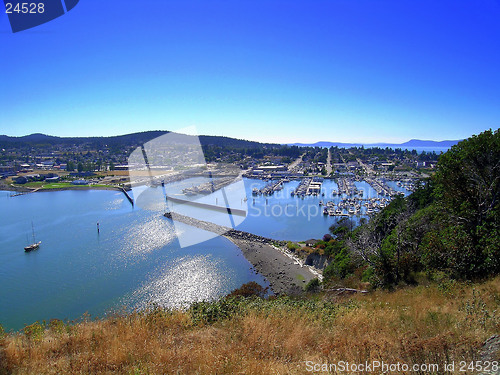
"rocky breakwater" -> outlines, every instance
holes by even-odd
[[[292,295],[302,293],[304,285],[317,276],[309,267],[303,265],[293,257],[283,251],[280,247],[284,247],[285,242],[271,239],[208,222],[174,213],[165,213],[165,217],[205,230],[210,231],[227,238],[240,248],[244,256],[253,266],[256,271],[267,279],[273,292],[278,295],[283,294]]]

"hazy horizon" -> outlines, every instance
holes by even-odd
[[[430,139],[421,139],[413,138],[404,141],[395,143],[386,141],[370,142],[343,141],[329,140],[324,139],[310,142],[302,142],[298,141],[294,142],[280,142],[258,141],[254,142],[267,143],[290,144],[305,144],[330,143],[357,144],[371,145],[384,144],[396,144],[394,145],[402,144],[413,141],[434,142],[449,142],[460,141],[463,139],[444,139],[440,140]],[[172,132],[169,130],[160,130],[157,129],[153,130],[145,130],[129,133],[124,133],[109,135],[101,135],[79,136],[62,136],[55,134],[49,134],[37,132],[21,135],[0,134],[0,136],[15,137],[20,138],[39,134],[51,137],[66,138],[80,138],[103,137],[116,137],[145,132]],[[206,136],[227,137],[225,136],[210,134],[197,134],[200,136]],[[242,138],[235,138],[238,139],[248,141],[254,141],[254,140]],[[228,137],[232,139],[236,137]]]

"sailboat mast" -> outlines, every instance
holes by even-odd
[[[32,230],[33,242],[35,243],[36,242],[35,239],[35,235],[33,221],[32,222]]]

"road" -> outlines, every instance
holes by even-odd
[[[364,168],[368,176],[372,175],[376,174],[375,173],[368,165],[364,164],[360,158],[357,158],[358,163]]]
[[[293,171],[302,161],[302,159],[305,154],[306,153],[304,153],[288,166],[288,170],[291,171]]]
[[[331,158],[331,151],[332,150],[328,149],[328,155],[326,164],[327,176],[328,176],[332,173],[333,167],[332,169]]]

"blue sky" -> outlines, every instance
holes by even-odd
[[[62,136],[114,135],[147,130],[174,130],[195,125],[199,134],[220,135],[269,142],[403,142],[413,138],[438,140],[463,138],[500,125],[500,0],[473,1],[353,0],[306,1],[242,0],[234,1],[82,0],[73,10],[55,21],[13,35],[1,5],[0,25],[0,134],[23,135],[37,132]]]

